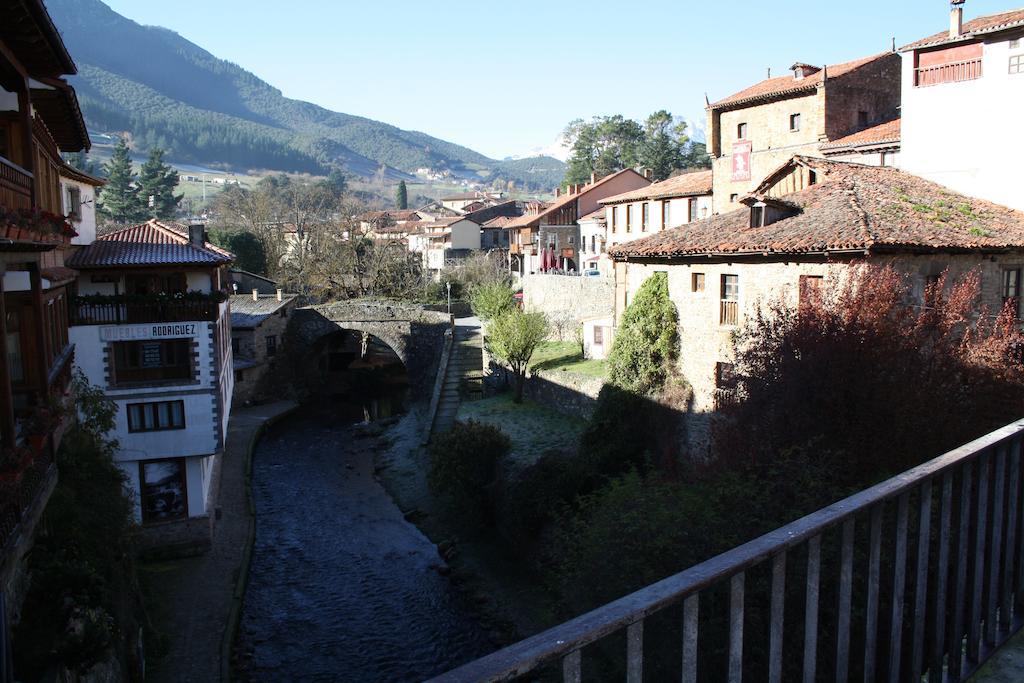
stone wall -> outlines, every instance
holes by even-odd
[[[295,304],[294,300],[287,303],[277,312],[263,320],[261,324],[254,329],[232,328],[232,340],[237,339],[239,349],[234,358],[253,361],[257,365],[236,372],[232,403],[233,407],[243,406],[252,402],[284,397],[280,387],[269,386],[276,383],[266,381],[274,375],[274,366],[289,353],[285,343],[287,329]],[[270,335],[276,339],[276,352],[272,355],[268,354],[267,339]]]
[[[573,340],[581,329],[583,320],[591,318],[612,316],[614,308],[614,282],[613,278],[568,276],[562,275],[534,274],[522,277],[524,310],[531,312],[538,311],[547,315],[553,326],[552,337],[566,341]]]
[[[563,414],[586,420],[592,416],[598,395],[604,384],[604,379],[580,375],[573,373],[555,370],[547,372],[535,372],[529,376],[524,386],[524,396],[528,399],[546,406]]]

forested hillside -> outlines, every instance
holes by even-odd
[[[285,171],[323,173],[335,167],[362,175],[372,175],[383,163],[394,177],[425,167],[494,178],[498,176],[524,184],[552,187],[564,171],[559,161],[545,158],[534,164],[522,159],[509,166],[453,143],[365,118],[330,111],[316,105],[284,97],[281,92],[240,67],[217,57],[169,30],[140,25],[117,14],[99,0],[47,0],[47,6],[81,72],[70,80],[78,91],[86,118],[92,132],[129,131],[137,148],[164,147],[175,161],[227,166],[237,169],[258,168]]]

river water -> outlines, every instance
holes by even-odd
[[[258,444],[253,458],[253,494],[258,522],[240,634],[241,650],[247,654],[241,677],[254,681],[413,681],[430,677],[494,649],[445,579],[433,568],[441,563],[434,545],[407,520],[373,475],[373,439],[361,437],[357,428],[318,416],[294,416],[273,427]]]

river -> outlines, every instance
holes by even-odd
[[[253,495],[258,523],[240,633],[240,651],[246,654],[240,677],[254,681],[312,680],[325,681],[420,681],[494,649],[449,583],[434,567],[442,563],[433,544],[409,523],[374,476],[374,439],[363,437],[357,427],[335,423],[324,416],[294,416],[273,427],[258,444],[253,459]]]

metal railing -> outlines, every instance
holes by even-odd
[[[602,641],[624,659],[626,680],[641,682],[646,665],[658,664],[645,651],[645,622],[665,627],[667,613],[678,634],[669,639],[671,658],[685,683],[703,680],[804,680],[923,681],[965,681],[993,651],[1020,628],[1024,614],[1024,576],[1021,457],[1023,419],[747,543],[576,618],[433,679],[438,682],[508,680],[559,662],[564,681],[580,681],[585,670],[582,649]],[[605,639],[624,632],[626,643]]]
[[[919,68],[915,68],[915,86],[924,87],[943,83],[956,82],[978,79],[982,77],[982,59],[978,58]]]
[[[111,296],[108,301],[101,302],[91,301],[73,301],[70,310],[70,325],[130,324],[163,322],[216,321],[219,316],[219,302],[212,300],[155,300],[151,302],[142,302],[129,298]]]

